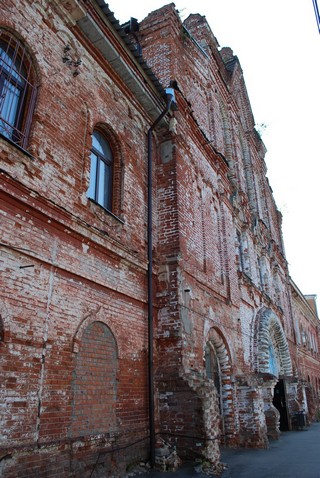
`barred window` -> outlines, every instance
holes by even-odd
[[[6,30],[0,29],[0,133],[4,136],[26,150],[36,95],[35,76],[30,59],[23,44],[10,33]]]

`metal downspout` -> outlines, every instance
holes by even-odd
[[[164,110],[154,122],[148,130],[148,196],[147,200],[148,204],[147,234],[148,254],[148,292],[147,296],[148,304],[148,349],[149,353],[148,358],[148,370],[149,392],[149,422],[150,444],[150,463],[152,468],[155,466],[155,440],[154,405],[154,382],[153,359],[153,290],[152,279],[153,259],[152,228],[152,218],[153,214],[152,207],[152,135],[153,131],[163,118],[170,110],[172,103],[175,103],[175,97],[173,88],[166,88],[167,100],[166,108]]]

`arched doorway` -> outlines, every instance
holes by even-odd
[[[284,379],[280,379],[275,386],[274,391],[273,400],[273,404],[278,411],[280,415],[280,419],[279,426],[280,431],[289,431],[289,421],[287,401],[286,390]]]
[[[234,400],[231,383],[231,373],[232,369],[229,349],[222,333],[218,329],[212,328],[209,333],[205,348],[205,369],[207,378],[212,380],[216,390],[218,405],[220,413],[220,429],[221,443],[231,445],[235,437],[235,430],[236,426],[234,408]]]
[[[287,431],[289,428],[289,421],[286,389],[286,385],[283,379],[281,377],[275,385],[273,393],[273,400],[272,402],[274,406],[278,411],[280,416],[279,427],[280,431]],[[279,373],[280,367],[279,360],[275,351],[275,346],[273,343],[272,337],[270,335],[269,342],[269,369],[270,373],[276,377],[279,377]]]
[[[277,368],[277,375],[292,376],[292,365],[287,340],[279,318],[269,309],[264,308],[257,314],[254,338],[254,363],[256,371],[260,373],[274,374],[274,364]],[[276,357],[276,364],[274,360]]]
[[[255,372],[261,376],[263,383],[264,410],[267,429],[267,433],[270,438],[279,438],[279,430],[286,430],[290,429],[289,413],[286,386],[286,378],[292,376],[292,364],[287,341],[283,328],[279,319],[270,309],[263,308],[258,312],[255,324],[254,345],[254,362]]]

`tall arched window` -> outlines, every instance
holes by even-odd
[[[30,59],[23,44],[10,33],[4,29],[0,29],[0,134],[11,140],[20,146],[26,149],[31,123],[32,115],[35,103],[36,94],[35,77]]]
[[[105,208],[111,211],[112,209],[112,193],[113,171],[113,158],[111,149],[109,143],[99,131],[95,130],[92,137],[92,146],[90,158],[91,161],[90,166],[90,181],[87,196]]]

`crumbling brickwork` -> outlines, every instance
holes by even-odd
[[[204,17],[196,13],[182,22],[172,3],[150,14],[133,33],[128,25],[121,26],[102,0],[3,1],[0,7],[0,88],[5,101],[0,105],[1,217],[0,261],[1,451],[0,471],[7,478],[45,476],[67,477],[120,476],[130,465],[150,457],[151,420],[155,430],[154,439],[176,446],[180,457],[200,456],[218,465],[221,445],[268,447],[268,438],[279,437],[279,424],[291,428],[291,416],[307,404],[309,421],[316,418],[320,386],[319,317],[291,284],[281,236],[281,215],[277,209],[266,177],[265,148],[256,130],[239,60],[229,48],[220,49]],[[148,161],[150,153],[147,133],[166,108],[165,90],[169,83],[174,89],[177,108],[170,109],[152,132],[153,224],[152,301],[148,303]],[[274,392],[287,394],[286,409],[278,411]],[[154,399],[147,377],[153,364]],[[154,330],[154,353],[150,358],[150,328]],[[154,417],[149,408],[150,400],[154,400]],[[151,322],[147,310],[152,304]]]
[[[75,22],[78,14],[95,20],[112,39],[110,27],[93,9],[90,15],[79,2],[5,2],[1,7],[1,27],[23,41],[33,64],[38,92],[27,153],[6,137],[0,137],[1,163],[1,298],[0,311],[3,329],[1,345],[2,380],[1,403],[6,405],[1,414],[2,447],[9,458],[3,462],[5,476],[68,476],[85,476],[117,469],[148,455],[147,329],[145,317],[146,303],[146,202],[146,130],[152,119],[146,115],[121,78],[110,68],[109,64],[80,31]],[[116,165],[114,171],[114,207],[110,213],[87,197],[93,131],[98,125],[108,139]],[[160,100],[154,98],[154,109]]]
[[[320,381],[318,364],[319,350],[319,322],[315,300],[316,296],[303,296],[297,286],[291,280],[291,288],[292,308],[297,348],[297,355],[294,364],[296,376],[300,379],[294,391],[295,406],[297,411],[304,412],[308,421],[311,422],[320,418],[319,412]]]
[[[205,410],[205,400],[198,391],[207,388],[208,372],[204,366],[206,346],[211,349],[216,358],[219,381],[209,376],[209,384],[217,394],[222,426],[217,425],[215,431],[201,428],[200,419],[194,431],[193,449],[196,449],[196,436],[206,433],[207,439],[237,445],[267,447],[267,438],[279,437],[279,428],[290,429],[295,409],[295,385],[298,379],[293,366],[296,360],[295,336],[290,295],[288,266],[285,259],[281,231],[281,214],[277,209],[266,175],[265,148],[256,130],[239,60],[228,47],[218,50],[218,43],[204,17],[198,14],[189,16],[182,25],[173,3],[150,14],[141,24],[140,33],[144,56],[163,83],[174,80],[177,85],[176,131],[171,140],[174,154],[170,160],[158,164],[158,190],[161,197],[164,192],[163,178],[170,179],[170,196],[165,204],[169,206],[170,198],[177,197],[173,207],[178,209],[169,224],[159,226],[175,228],[179,233],[179,254],[176,254],[176,244],[163,234],[158,248],[160,267],[158,290],[158,363],[157,374],[161,391],[166,389],[172,403],[179,400],[182,379],[190,388],[190,375],[201,385],[193,391]],[[168,417],[169,406],[159,400],[159,430],[177,444],[187,428],[181,429],[181,420]],[[286,393],[287,401],[282,411],[277,409],[276,393]],[[229,371],[225,379],[223,369],[226,365]],[[203,455],[209,452],[204,445]]]

